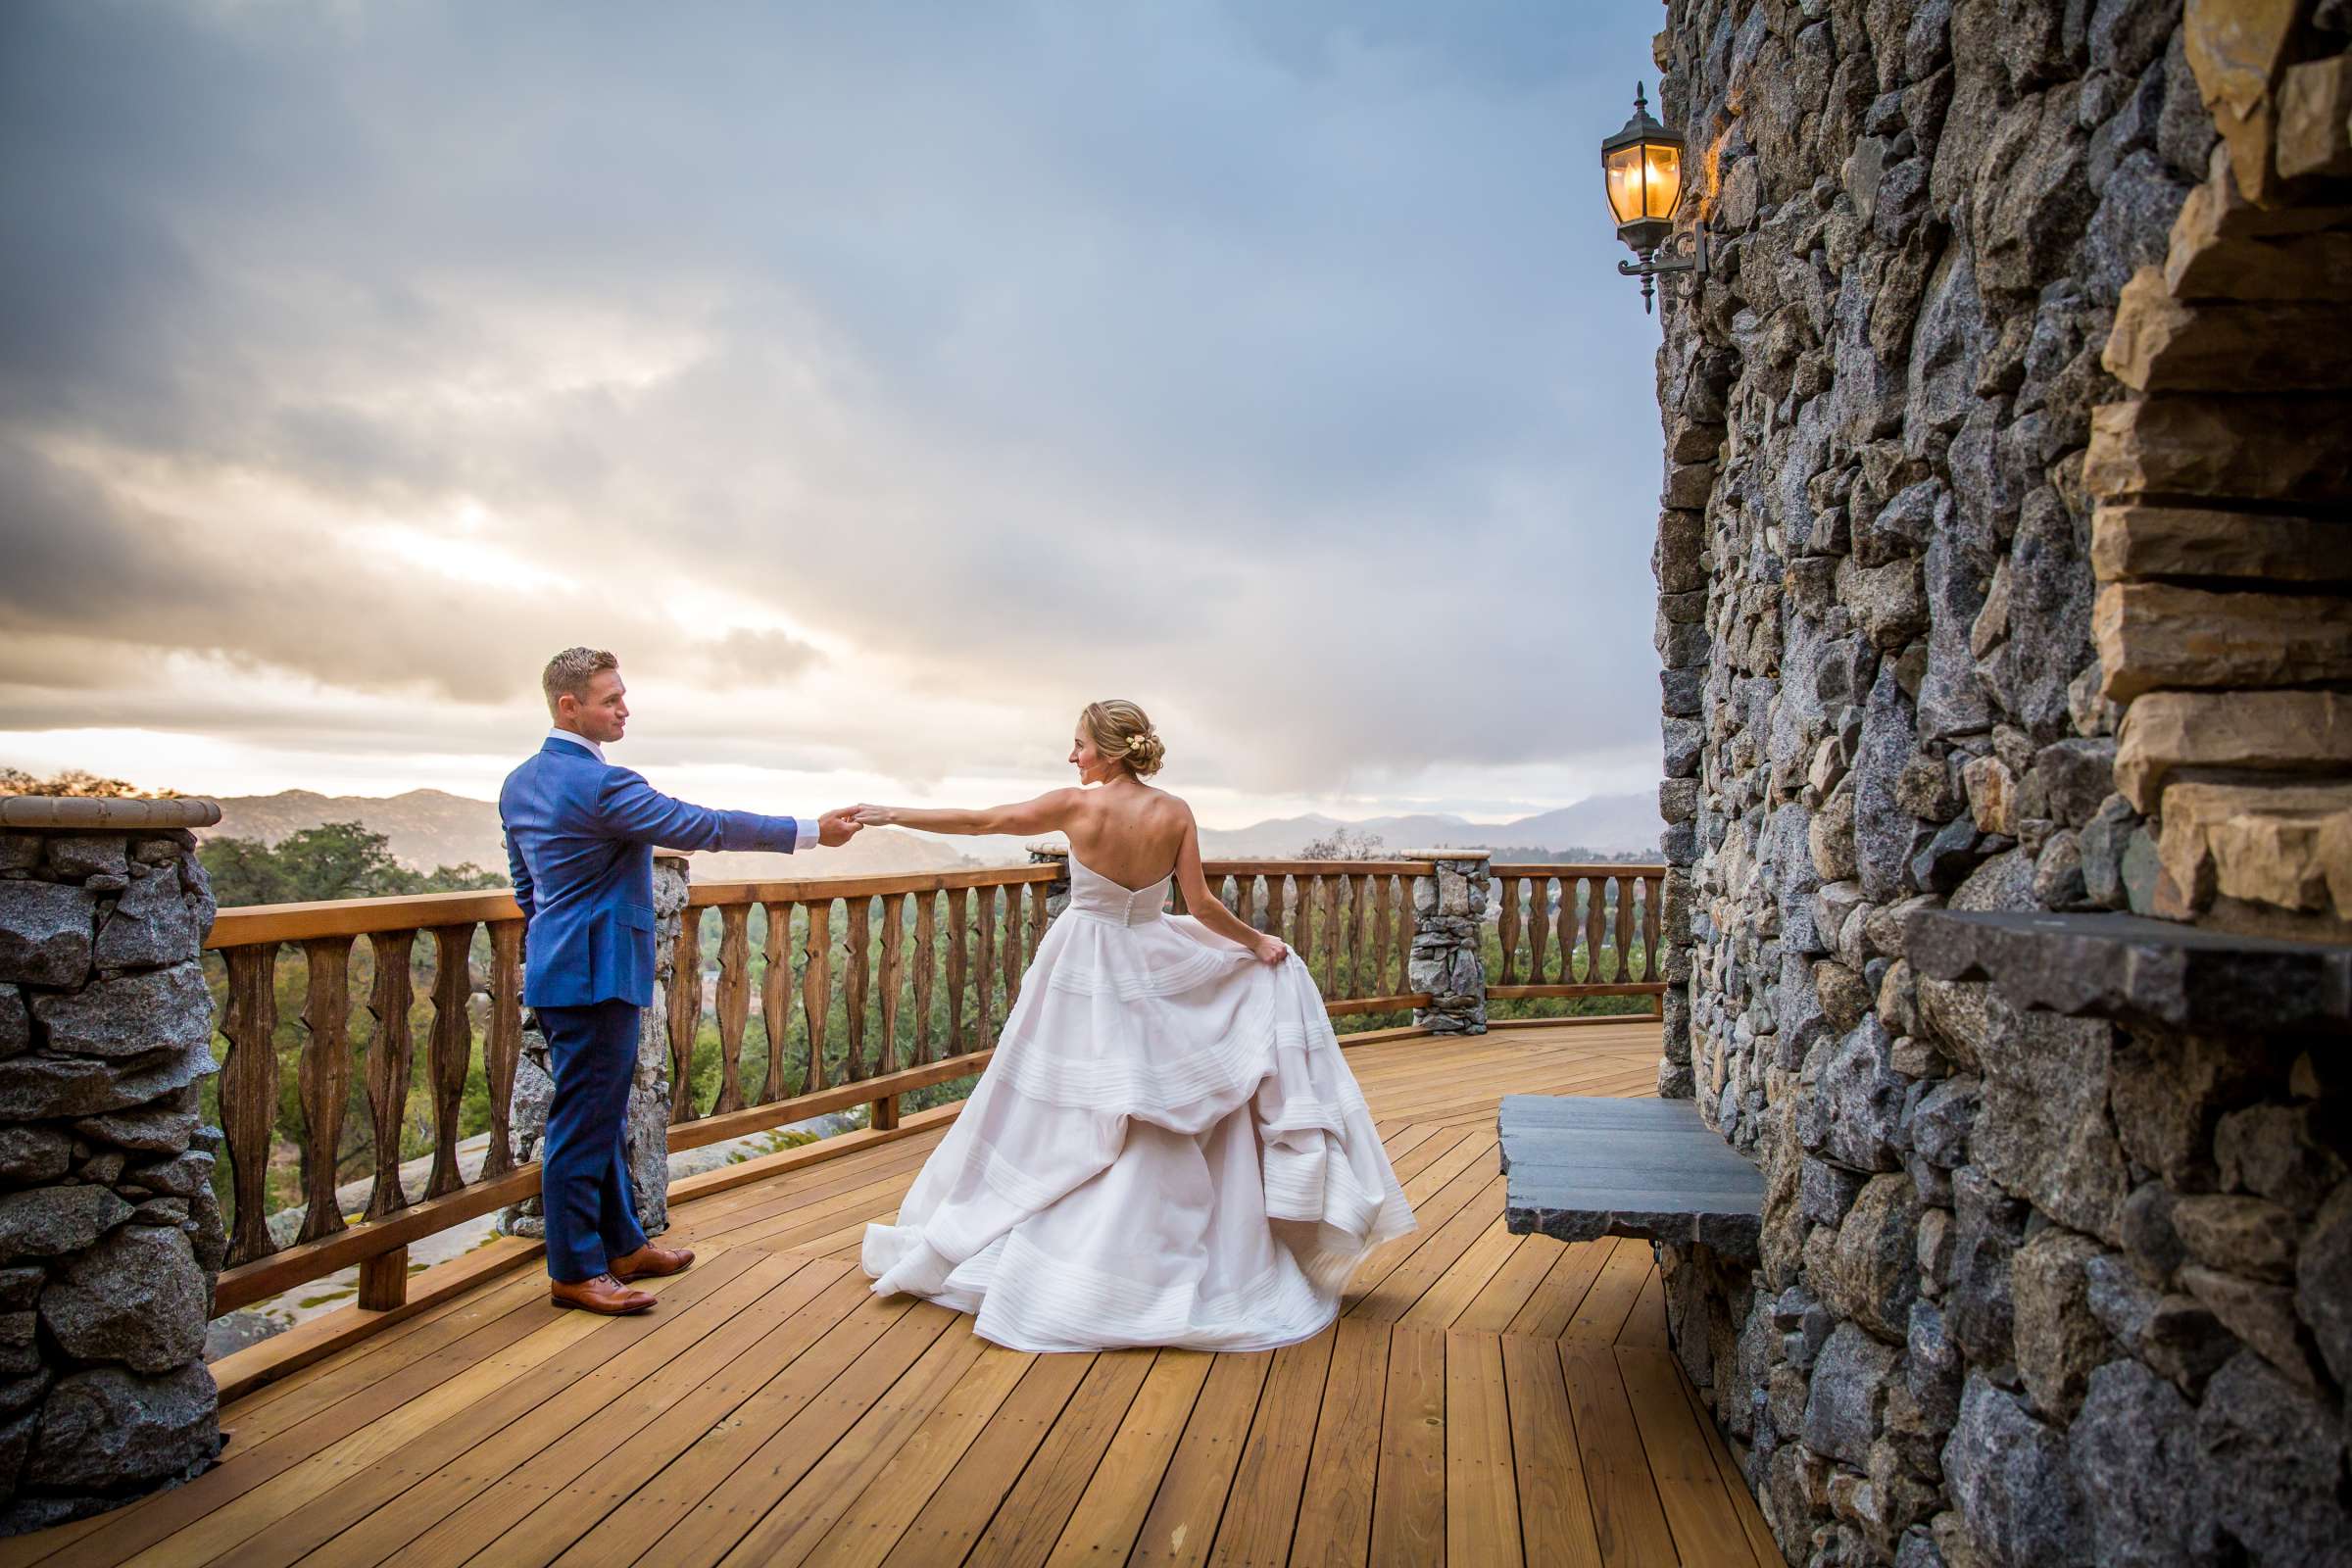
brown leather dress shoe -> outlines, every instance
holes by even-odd
[[[648,1310],[657,1303],[658,1298],[648,1293],[630,1289],[609,1273],[579,1282],[550,1281],[550,1299],[558,1308],[574,1308],[607,1315],[628,1315]]]
[[[689,1249],[662,1249],[649,1244],[629,1253],[612,1260],[610,1266],[612,1276],[623,1283],[640,1278],[664,1276],[681,1272],[693,1262],[695,1254]]]

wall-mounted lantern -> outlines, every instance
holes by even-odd
[[[1606,192],[1619,236],[1640,258],[1639,264],[1619,262],[1621,274],[1642,277],[1645,315],[1651,308],[1654,275],[1687,270],[1702,278],[1707,272],[1706,231],[1703,221],[1695,228],[1692,254],[1681,260],[1657,261],[1654,255],[1672,233],[1674,214],[1683,192],[1686,143],[1649,116],[1642,86],[1638,83],[1634,114],[1617,133],[1605,139],[1601,148]]]

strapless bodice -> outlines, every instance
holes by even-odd
[[[1071,882],[1068,912],[1124,926],[1143,925],[1161,918],[1173,872],[1140,889],[1128,888],[1093,870],[1072,855],[1070,858]]]

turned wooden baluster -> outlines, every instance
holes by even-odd
[[[915,894],[915,922],[913,1065],[925,1065],[932,1059],[932,1013],[935,992],[937,893],[925,891]]]
[[[1184,891],[1180,883],[1171,884],[1170,895],[1169,912],[1176,915],[1186,915],[1194,912],[1189,907]]]
[[[366,1218],[378,1219],[407,1207],[409,1200],[400,1182],[401,1138],[411,1081],[414,1042],[409,1016],[413,999],[412,956],[416,933],[413,930],[370,934],[369,939],[374,975],[368,1007],[376,1024],[367,1065],[367,1091],[370,1105],[373,1137],[374,1180]]]
[[[749,969],[748,903],[720,906],[721,937],[714,1000],[721,1054],[721,1081],[711,1111],[716,1115],[744,1107],[739,1061],[748,1027],[751,987]]]
[[[1031,908],[1029,954],[1030,960],[1034,961],[1037,949],[1041,945],[1052,918],[1050,906],[1051,889],[1047,883],[1030,883],[1030,905]]]
[[[1501,957],[1500,985],[1515,984],[1520,921],[1518,884],[1504,877],[1496,883],[1494,890],[1499,902],[1497,926]]]
[[[1391,996],[1388,978],[1393,879],[1385,873],[1373,876],[1371,957],[1372,966],[1368,988],[1363,994],[1370,996]]]
[[[226,952],[229,993],[222,1032],[231,1044],[220,1073],[220,1107],[232,1176],[233,1217],[227,1260],[232,1265],[268,1255],[276,1250],[267,1227],[267,1178],[278,1100],[278,1070],[272,1038],[275,1030],[274,964],[277,944],[265,943]]]
[[[1617,954],[1615,978],[1621,982],[1633,982],[1632,958],[1634,940],[1634,918],[1633,878],[1620,875],[1614,878],[1617,905],[1615,926],[1616,950]]]
[[[844,1082],[856,1082],[871,1075],[865,1057],[865,1024],[870,956],[870,898],[858,897],[846,900],[848,956],[845,973],[845,1010],[848,1038]]]
[[[830,901],[820,901],[807,906],[807,924],[803,985],[803,1004],[808,1044],[808,1062],[802,1093],[816,1093],[826,1086],[824,1052],[830,1003]]]
[[[768,1102],[786,1096],[785,1058],[792,992],[792,974],[789,954],[789,929],[793,906],[788,903],[765,903],[766,920],[762,949],[763,965],[760,984],[763,1034],[766,1048],[760,1102]]]
[[[1003,964],[1004,1009],[1008,1019],[1018,996],[1023,965],[1023,889],[1019,884],[1004,886],[1005,925]]]
[[[1312,953],[1314,886],[1312,877],[1305,875],[1292,877],[1292,926],[1289,945],[1307,965],[1311,976],[1313,964]]]
[[[1587,907],[1586,939],[1588,954],[1588,982],[1596,984],[1603,980],[1602,955],[1604,942],[1605,896],[1606,878],[1596,876],[1588,879],[1589,894]]]
[[[997,942],[996,919],[997,890],[993,887],[976,888],[978,910],[978,931],[976,976],[976,1032],[978,1045],[984,1048],[993,1041],[992,1014],[992,988],[997,962]]]
[[[1412,989],[1410,956],[1418,926],[1417,888],[1422,879],[1416,877],[1402,887],[1398,910],[1398,927],[1396,939],[1398,971],[1401,990],[1409,995]]]
[[[1664,966],[1661,944],[1662,899],[1662,877],[1643,878],[1643,912],[1644,979],[1652,982],[1662,980]]]
[[[298,1242],[311,1242],[343,1230],[346,1225],[335,1199],[337,1164],[351,1067],[348,1027],[350,937],[332,937],[305,942],[308,981],[303,1022],[309,1035],[299,1062],[299,1088],[305,1116],[308,1176],[308,1207]]]
[[[523,922],[516,920],[493,922],[488,929],[491,947],[490,1010],[485,1048],[485,1069],[491,1103],[490,1139],[481,1175],[485,1179],[503,1175],[515,1167],[510,1130],[513,1097],[522,1031],[521,996],[523,977],[521,959]]]
[[[1326,876],[1317,878],[1324,945],[1322,992],[1327,999],[1339,998],[1339,962],[1348,923],[1345,902],[1347,877],[1342,876]]]
[[[667,1035],[672,1066],[671,1078],[673,1089],[670,1120],[673,1125],[698,1118],[699,1112],[693,1103],[692,1057],[702,1005],[702,980],[700,956],[701,910],[690,906],[681,912],[681,925],[673,956],[673,971],[667,994]]]
[[[1521,878],[1527,890],[1526,933],[1528,945],[1527,984],[1543,984],[1547,982],[1546,965],[1548,957],[1551,915],[1548,879],[1543,877]]]
[[[473,989],[468,959],[473,924],[434,927],[435,966],[429,1070],[435,1149],[425,1198],[438,1198],[465,1186],[457,1155],[458,1132],[472,1046],[469,1004]]]
[[[968,1050],[964,1015],[968,961],[967,889],[951,887],[947,893],[949,923],[948,986],[949,1029],[948,1051],[951,1055],[961,1055]]]
[[[879,1070],[885,1073],[898,1070],[897,1042],[902,990],[905,982],[905,894],[887,894],[882,898],[883,921],[881,981],[881,1039],[879,1053]]]
[[[1551,915],[1556,934],[1559,956],[1559,984],[1573,984],[1577,980],[1575,957],[1578,891],[1581,884],[1577,878],[1563,874],[1558,880],[1558,907]]]

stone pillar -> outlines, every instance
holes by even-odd
[[[1070,851],[1063,845],[1036,844],[1028,847],[1028,855],[1032,863],[1050,863],[1059,867],[1059,874],[1049,886],[1048,910],[1049,919],[1058,917],[1067,906],[1070,891],[1068,868]]]
[[[682,981],[675,971],[677,948],[688,897],[688,860],[682,856],[661,855],[654,861],[654,906],[657,914],[655,1000],[642,1012],[636,1068],[626,1116],[625,1139],[638,1218],[649,1237],[667,1229],[668,1129],[673,1098],[667,1020],[671,986]],[[519,1160],[537,1159],[553,1089],[546,1039],[527,1012],[510,1118],[511,1138]],[[543,1207],[535,1195],[504,1211],[500,1227],[509,1235],[544,1237]],[[681,983],[700,986],[699,967]]]
[[[220,1447],[216,1391],[202,1348],[226,1237],[213,1184],[219,1131],[201,1126],[201,1081],[212,1072],[213,1004],[200,954],[216,908],[188,828],[217,823],[220,808],[210,800],[104,801],[0,798],[0,1534],[16,1534],[99,1512],[204,1470]]]
[[[1487,1028],[1486,986],[1482,943],[1491,883],[1490,857],[1486,851],[1448,849],[1408,854],[1407,858],[1435,860],[1436,874],[1415,881],[1413,894],[1417,924],[1408,964],[1408,986],[1432,994],[1431,1005],[1415,1010],[1414,1026],[1443,1034],[1483,1034]]]

